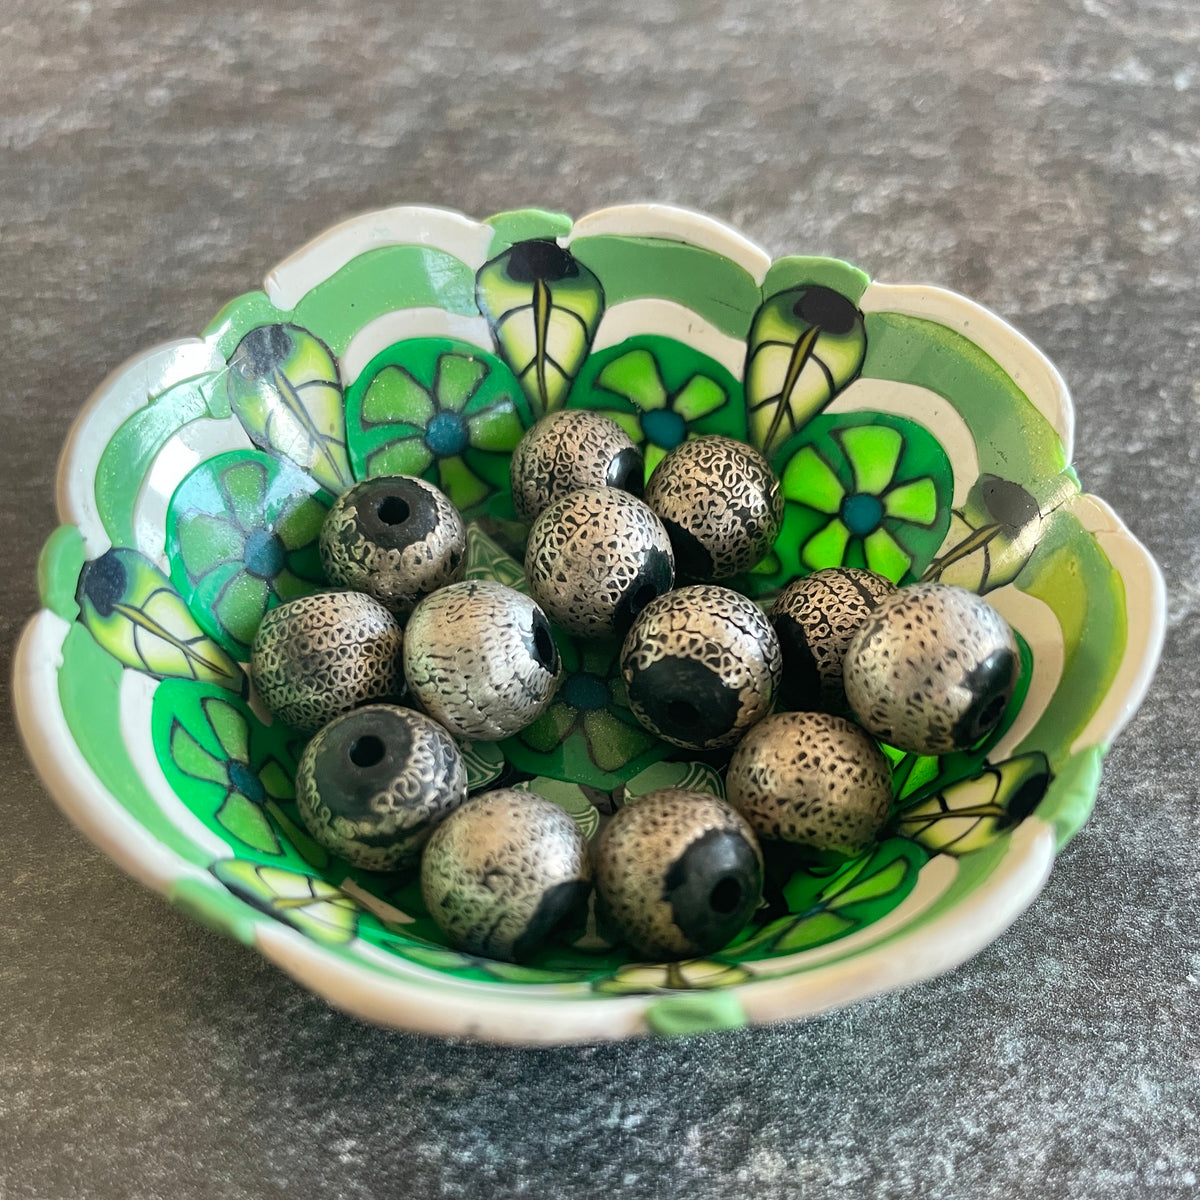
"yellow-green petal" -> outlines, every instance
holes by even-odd
[[[439,484],[441,489],[459,509],[468,509],[486,498],[489,492],[488,486],[473,473],[460,456],[438,460]]]
[[[172,728],[170,736],[170,750],[171,756],[179,770],[184,774],[194,778],[225,786],[228,781],[227,769],[224,762],[218,759],[200,745],[196,740],[180,723],[176,722]]]
[[[846,525],[839,518],[834,518],[822,529],[809,538],[804,547],[802,560],[809,567],[815,569],[838,566],[843,563],[850,533]]]
[[[856,491],[878,496],[892,481],[904,444],[900,431],[888,426],[861,425],[842,430],[838,435],[852,468]]]
[[[926,526],[931,524],[937,519],[938,511],[936,487],[932,478],[926,476],[897,485],[886,493],[882,498],[884,512],[887,516]]]
[[[282,848],[270,822],[260,808],[239,793],[232,792],[214,815],[217,822],[236,838],[262,853],[279,854]]]
[[[804,446],[791,458],[786,467],[780,484],[785,498],[820,512],[832,515],[838,513],[846,494],[846,490],[828,463],[810,446]]]
[[[666,405],[667,397],[657,362],[652,354],[646,349],[636,349],[610,361],[599,374],[596,382],[602,387],[629,400],[644,410],[660,409]]]
[[[478,388],[487,374],[486,364],[470,356],[451,353],[446,353],[439,357],[434,385],[434,393],[439,408],[459,412]]]
[[[367,460],[368,476],[375,476],[387,474],[421,475],[428,467],[433,460],[433,455],[421,437],[408,437],[398,439],[387,444],[369,455]]]
[[[867,562],[869,568],[894,582],[898,583],[907,571],[912,561],[911,556],[898,544],[893,536],[884,528],[878,528],[864,539],[864,549]]]
[[[727,396],[723,388],[709,377],[701,374],[694,374],[677,394],[671,406],[673,410],[689,422],[697,420],[713,412],[726,402]]]
[[[435,406],[427,390],[405,369],[393,365],[384,367],[372,380],[362,400],[361,419],[364,425],[404,422],[423,428],[435,414]]]
[[[249,750],[248,745],[249,733],[246,720],[242,713],[230,703],[218,697],[205,697],[201,702],[205,717],[229,759],[246,763],[249,759]]]

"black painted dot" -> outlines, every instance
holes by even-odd
[[[127,588],[128,578],[126,568],[114,550],[110,550],[99,558],[86,565],[81,573],[79,591],[91,604],[100,617],[110,616],[116,604]]]
[[[506,270],[510,279],[519,283],[531,283],[537,280],[552,282],[565,278],[578,276],[579,268],[572,255],[551,240],[535,239],[519,243],[510,250]]]
[[[980,494],[984,505],[990,515],[998,522],[1017,527],[1022,526],[1036,519],[1040,514],[1040,508],[1033,496],[1024,488],[1017,484],[993,475],[984,475],[980,482]]]
[[[796,317],[831,334],[839,335],[849,333],[854,326],[858,316],[858,310],[847,298],[829,288],[814,285],[803,290],[795,301],[793,312]]]
[[[292,342],[286,327],[280,324],[258,327],[245,335],[231,356],[230,363],[246,380],[256,381],[276,370],[283,364],[292,352]]]

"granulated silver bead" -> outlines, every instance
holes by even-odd
[[[895,591],[895,586],[883,577],[865,569],[838,567],[825,569],[789,582],[775,601],[769,616],[778,636],[783,657],[783,675],[779,696],[780,707],[808,711],[824,711],[846,716],[849,712],[843,684],[843,665],[849,643],[881,599]]]
[[[674,745],[700,750],[734,744],[749,727],[770,712],[781,675],[782,662],[777,637],[769,622],[754,603],[736,591],[716,585],[702,584],[676,589],[647,606],[628,633],[621,651],[621,667],[631,711],[647,729]]]
[[[824,854],[855,855],[873,843],[886,819],[891,802],[891,774],[888,761],[872,738],[851,721],[824,713],[796,712],[771,715],[750,730],[735,750],[727,772],[726,785],[728,800],[745,816],[761,839],[779,839]]]
[[[404,690],[401,657],[403,635],[397,619],[371,596],[348,591],[317,593],[295,599],[267,612],[259,628],[252,647],[251,673],[260,698],[275,716],[304,733],[313,733],[338,714],[371,701],[400,699]]]
[[[936,583],[919,583],[899,589],[879,604],[850,643],[844,667],[845,692],[855,715],[868,730],[893,747],[936,756],[975,745],[999,723],[1012,696],[1019,674],[1019,651],[1011,629],[997,611],[982,598],[962,588]]]
[[[662,459],[646,485],[645,500],[662,520],[672,541],[679,578],[693,580],[722,580],[751,568],[768,552],[779,532],[783,515],[783,500],[779,483],[762,454],[748,445],[720,435],[708,435],[684,441]]]
[[[322,527],[319,544],[322,563],[330,582],[371,595],[403,618],[422,597],[463,577],[466,569],[466,541],[464,524],[457,510],[436,487],[416,477],[399,475],[370,478],[351,487],[332,505]]]
[[[497,740],[515,733],[536,719],[551,702],[562,666],[546,615],[530,597],[494,581],[466,581],[442,589],[422,601],[413,612],[405,631],[404,670],[414,702],[456,735],[473,740]]]
[[[520,520],[530,524],[553,502],[580,488],[606,486],[620,489],[638,496],[642,495],[644,466],[642,454],[625,431],[614,421],[593,410],[560,410],[544,417],[526,431],[510,459],[510,475],[514,507]]]
[[[762,899],[763,859],[755,837],[745,818],[710,793],[677,789],[664,789],[648,793],[616,813],[601,835],[597,850],[596,883],[603,910],[638,953],[654,958],[671,958],[710,953],[727,944],[743,927]]]
[[[421,873],[422,897],[432,917],[456,948],[472,954],[513,961],[523,960],[560,925],[581,911],[590,890],[590,868],[586,841],[576,822],[560,807],[534,793],[513,789],[498,789],[475,796],[446,819],[434,833],[423,855]]]
[[[361,868],[382,871],[402,870],[416,865],[421,849],[436,825],[467,799],[467,777],[463,758],[453,738],[439,723],[413,710],[387,705],[368,705],[334,719],[313,737],[301,757],[295,779],[298,810],[308,830],[322,846]]]
[[[627,493],[608,487],[580,489],[550,505],[537,519],[531,531],[526,550],[525,571],[531,593],[554,621],[570,632],[585,636],[621,635],[651,600],[673,587],[674,563],[670,541],[660,521],[646,505]]]

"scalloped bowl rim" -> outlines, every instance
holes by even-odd
[[[220,926],[340,1009],[373,1023],[425,1033],[515,1044],[554,1044],[615,1039],[651,1033],[655,1008],[670,1004],[686,1023],[689,1003],[709,1004],[712,993],[639,994],[622,996],[550,997],[523,985],[476,985],[430,973],[418,979],[387,977],[337,956],[296,929],[258,916],[248,907],[244,923]],[[1011,851],[993,873],[963,901],[916,929],[901,933],[871,954],[823,963],[817,947],[812,968],[794,974],[734,984],[719,990],[736,998],[737,1024],[799,1019],[927,979],[958,966],[1002,934],[1039,893],[1070,830],[1062,831],[1033,814],[1014,829]],[[84,835],[131,876],[212,925],[202,907],[192,902],[189,882],[212,884],[209,874],[164,846],[120,805],[96,776],[71,736],[59,700],[57,678],[67,621],[45,608],[27,623],[16,650],[13,675],[17,723],[31,760],[57,805]],[[90,557],[109,547],[89,487],[96,458],[122,420],[184,372],[196,374],[214,365],[215,347],[199,338],[183,338],[146,349],[119,366],[96,389],[75,420],[61,454],[57,480],[59,521],[79,528]],[[1103,501],[1081,492],[1072,505],[1126,583],[1143,598],[1136,622],[1130,613],[1124,657],[1103,702],[1071,749],[1107,746],[1141,704],[1161,655],[1167,604],[1162,574],[1151,555]],[[400,205],[352,218],[325,231],[270,271],[263,288],[281,310],[364,251],[387,245],[414,244],[454,244],[454,253],[475,270],[486,260],[491,228],[451,209]],[[1065,384],[1050,360],[1022,334],[984,306],[943,288],[871,282],[859,303],[863,309],[913,310],[962,332],[998,361],[1054,427],[1071,462],[1075,416]],[[576,220],[560,245],[582,234],[614,233],[683,242],[714,251],[745,268],[760,285],[773,260],[734,228],[702,214],[664,204],[628,204],[598,210]]]

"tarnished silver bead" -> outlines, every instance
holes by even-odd
[[[1011,629],[1000,614],[979,596],[962,588],[936,583],[920,583],[901,588],[880,603],[855,636],[847,652],[844,671],[846,695],[855,715],[868,730],[890,745],[921,754],[938,755],[973,746],[996,727],[1008,707],[1020,673],[1019,651]]]
[[[519,961],[527,957],[559,926],[581,912],[592,885],[586,840],[575,821],[561,808],[535,793],[514,789],[498,789],[475,796],[449,816],[433,834],[424,852],[421,870],[422,896],[431,916],[456,949],[490,958]]]
[[[873,843],[888,815],[892,796],[890,766],[876,742],[852,721],[824,713],[796,712],[771,715],[749,731],[735,750],[726,775],[728,801],[745,816],[761,839],[779,839],[823,854],[854,855]]]
[[[861,568],[837,567],[821,570],[788,583],[776,599],[768,616],[778,636],[783,657],[783,674],[779,695],[779,707],[808,711],[824,711],[842,715],[849,715],[843,681],[844,658],[851,640],[881,599],[895,591],[895,585],[882,576]]]
[[[463,578],[466,568],[466,536],[462,517],[440,490],[415,476],[377,476],[353,485],[332,505],[321,529],[319,545],[322,564],[330,582],[371,595],[403,619],[423,596]]]
[[[729,805],[709,793],[679,789],[664,789],[647,793],[616,813],[599,838],[596,862],[596,885],[603,910],[638,953],[654,958],[673,958],[710,953],[727,944],[743,927],[760,903],[763,883],[763,857],[749,823]]]
[[[401,657],[403,634],[396,617],[371,596],[351,591],[330,591],[299,597],[267,612],[254,638],[250,671],[260,699],[276,717],[304,733],[312,733],[339,714],[371,701],[400,699],[404,691]]]
[[[674,584],[674,560],[670,541],[660,521],[646,505],[626,492],[606,487],[580,489],[548,506],[535,521],[526,547],[525,570],[530,592],[553,620],[569,632],[585,636],[623,635],[639,612]]]
[[[415,711],[389,705],[369,705],[336,717],[312,738],[301,757],[296,774],[296,802],[306,828],[321,845],[356,866],[377,871],[403,870],[416,865],[421,849],[436,825],[466,800],[467,792],[466,768],[456,742],[440,724]]]
[[[650,603],[636,620],[623,643],[620,662],[631,711],[647,729],[676,746],[707,750],[735,743],[748,728],[770,712],[781,675],[782,662],[776,633],[759,608],[749,599],[731,589],[706,583],[680,588]]]
[[[530,524],[553,502],[580,488],[606,486],[620,489],[638,496],[642,495],[644,466],[642,454],[627,433],[614,420],[590,409],[561,410],[543,417],[527,430],[510,457],[510,475],[514,507],[519,519]]]
[[[475,740],[497,740],[514,734],[537,718],[552,700],[562,666],[547,617],[531,598],[495,581],[465,581],[439,590],[416,605],[405,630],[404,671],[412,697],[421,708],[457,736]]]
[[[746,444],[720,435],[707,435],[682,442],[662,459],[646,484],[645,501],[662,519],[674,547],[678,577],[689,580],[722,580],[751,568],[769,551],[781,528],[784,506],[779,482],[761,453]]]

